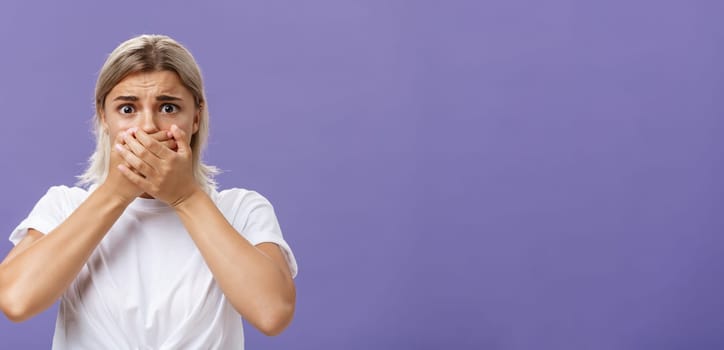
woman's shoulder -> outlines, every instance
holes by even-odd
[[[217,205],[221,208],[225,208],[237,210],[246,207],[253,206],[260,203],[271,205],[268,199],[257,191],[244,188],[233,187],[233,188],[224,189],[215,193],[216,201]]]
[[[54,185],[49,188],[43,198],[54,200],[64,200],[72,202],[84,200],[88,195],[89,191],[87,189],[79,187],[62,185]]]
[[[88,192],[86,189],[78,187],[71,187],[63,185],[50,186],[45,194],[36,202],[32,213],[46,215],[58,215],[61,217],[68,215],[78,207],[88,196]]]

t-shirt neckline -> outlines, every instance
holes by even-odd
[[[154,198],[145,198],[137,197],[131,202],[127,208],[135,209],[140,210],[163,210],[172,209],[169,205],[161,201]],[[97,189],[98,185],[94,184],[88,188],[88,193],[90,193]]]
[[[130,208],[144,210],[157,210],[172,209],[169,205],[160,200],[153,198],[144,198],[138,197],[127,207]]]

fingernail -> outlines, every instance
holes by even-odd
[[[121,151],[122,151],[123,147],[119,144],[115,144],[115,146],[116,150]]]

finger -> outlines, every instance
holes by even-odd
[[[127,163],[132,168],[138,172],[141,176],[148,177],[153,172],[153,168],[141,159],[135,154],[124,146],[119,144],[115,144],[114,149]]]
[[[135,138],[143,147],[149,151],[155,156],[160,159],[170,158],[172,155],[172,151],[168,148],[163,146],[163,145],[148,134],[141,130],[134,131]]]
[[[129,181],[137,186],[146,193],[150,193],[149,191],[152,186],[149,181],[131,169],[126,166],[121,164],[116,167]]]
[[[175,140],[171,139],[161,142],[162,145],[166,147],[172,151],[177,151],[177,144]]]
[[[190,155],[192,152],[187,138],[187,134],[180,128],[175,124],[171,126],[171,132],[173,136],[177,143],[178,149],[178,153],[185,155]]]
[[[148,135],[166,147],[173,151],[177,151],[177,146],[175,140],[173,140],[173,138],[172,134],[168,131],[159,131]]]
[[[164,146],[172,150],[173,151],[177,151],[177,146],[175,140],[173,140],[173,136],[170,131],[167,130],[163,131],[159,131],[155,133],[148,135],[160,143]]]
[[[125,142],[124,137],[125,131],[124,131],[117,133],[114,141],[115,143],[122,144],[122,145],[126,143]]]
[[[161,130],[163,131],[158,131],[154,133],[149,133],[148,135],[157,141],[162,142],[167,140],[171,138],[168,133],[168,131],[167,131]]]
[[[155,154],[142,145],[136,137],[134,137],[134,133],[137,135],[143,131],[136,130],[132,129],[125,135],[124,140],[126,141],[126,145],[129,150],[139,158],[145,162],[150,166],[154,168],[158,167],[160,160]]]

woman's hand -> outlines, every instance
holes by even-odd
[[[120,164],[115,167],[124,175],[125,179],[134,184],[142,191],[174,207],[181,203],[192,195],[199,187],[193,175],[192,153],[186,133],[174,124],[168,134],[169,138],[174,139],[178,151],[174,151],[143,131],[133,128],[123,135],[123,143],[117,142],[114,147],[115,151],[124,159],[127,164]]]
[[[117,150],[113,149],[110,155],[110,163],[108,175],[104,183],[110,185],[110,188],[114,189],[114,193],[118,194],[124,202],[129,202],[141,195],[144,191],[128,179],[123,174],[118,168],[119,165],[124,165],[127,169],[129,165],[123,158]],[[162,145],[170,150],[177,150],[177,142],[165,131],[160,131],[149,136],[157,141]],[[124,131],[117,134],[114,144],[118,144],[125,145],[125,139],[130,131]]]
[[[178,150],[177,144],[175,140],[173,138],[168,131],[158,131],[158,132],[148,135],[150,136],[161,143],[161,144],[174,151]]]
[[[103,185],[107,185],[112,189],[114,194],[119,196],[122,202],[129,203],[142,194],[143,190],[127,178],[119,168],[122,166],[127,168],[128,165],[122,156],[116,149],[111,149],[108,173]],[[128,131],[118,132],[114,141],[114,145],[125,143],[124,139],[127,132]]]

